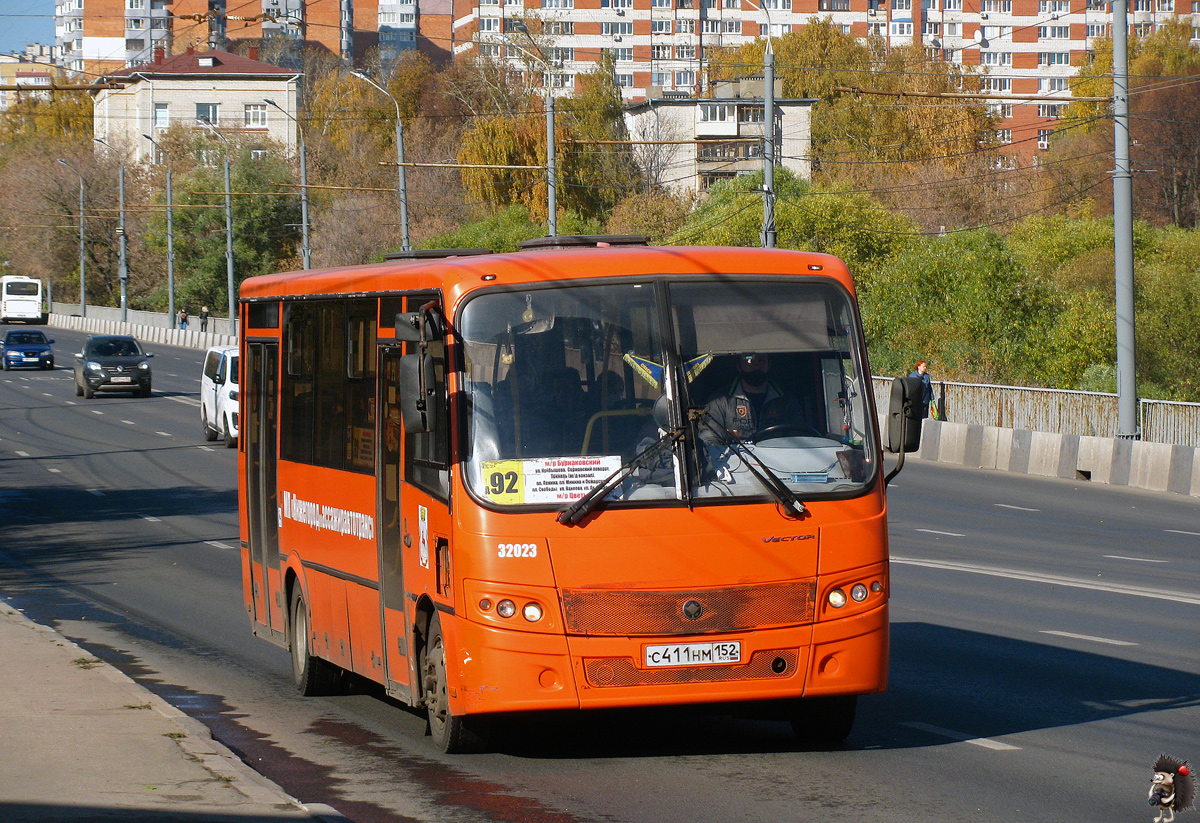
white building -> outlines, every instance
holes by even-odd
[[[717,181],[763,170],[764,105],[762,76],[716,85],[712,98],[699,98],[651,89],[649,99],[626,107],[625,120],[639,162],[652,181],[676,193],[704,192]],[[815,99],[775,98],[775,161],[800,179],[811,178],[811,107]],[[776,92],[781,91],[781,81],[776,80]]]
[[[178,56],[158,59],[149,64],[112,72],[106,79],[122,82],[121,87],[99,90],[94,102],[94,135],[136,163],[151,155],[152,147],[143,135],[159,136],[175,123],[201,128],[201,121],[211,123],[222,133],[251,139],[256,136],[285,145],[290,155],[296,151],[297,84],[300,76],[294,72],[245,57],[219,51],[197,52],[189,51]],[[277,103],[278,109],[265,101]]]

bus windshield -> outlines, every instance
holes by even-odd
[[[803,500],[860,493],[874,478],[878,465],[864,366],[850,294],[827,280],[726,275],[718,280],[646,279],[642,281],[484,292],[463,306],[458,326],[463,355],[467,483],[476,496],[493,505],[560,507],[584,496],[615,474],[622,477],[605,496],[608,501],[699,500],[777,496],[780,485]]]

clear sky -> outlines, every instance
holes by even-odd
[[[54,18],[54,0],[0,0],[0,53],[7,54],[23,49],[27,45],[36,42],[53,46],[55,37]]]

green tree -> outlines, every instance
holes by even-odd
[[[1200,373],[1195,365],[1200,361],[1200,233],[1169,228],[1157,233],[1154,252],[1137,270],[1136,324],[1139,395],[1179,400],[1200,401]]]
[[[235,288],[246,278],[293,267],[299,235],[300,210],[294,187],[295,180],[277,145],[261,156],[262,144],[233,144],[231,154],[232,220]],[[175,239],[177,304],[193,310],[196,305],[227,306],[227,285],[223,148],[202,134],[194,133],[180,138],[196,160],[195,165],[175,172]],[[160,251],[165,241],[165,215],[156,209],[147,243]],[[165,306],[165,296],[159,296],[158,302]]]
[[[476,221],[465,224],[456,231],[431,237],[422,244],[422,248],[480,248],[498,252],[512,252],[518,250],[518,242],[546,236],[545,224],[535,219],[524,205],[512,205]],[[593,220],[589,220],[573,212],[567,212],[560,217],[558,228],[560,234],[602,234],[602,226]]]
[[[777,196],[775,215],[778,247],[827,253],[841,257],[861,281],[869,280],[874,269],[897,254],[913,241],[915,229],[906,218],[886,210],[864,193],[852,190],[845,184],[821,187],[796,178],[785,169],[777,169],[775,179]],[[670,241],[675,244],[702,244],[745,246],[759,246],[763,212],[761,173],[719,182]]]

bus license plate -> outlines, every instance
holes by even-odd
[[[737,663],[741,661],[741,641],[725,641],[721,642],[654,645],[645,648],[645,666],[652,667],[689,666],[725,664]]]
[[[132,382],[132,378],[128,376],[115,376],[112,378],[112,382],[117,383],[128,383]]]

